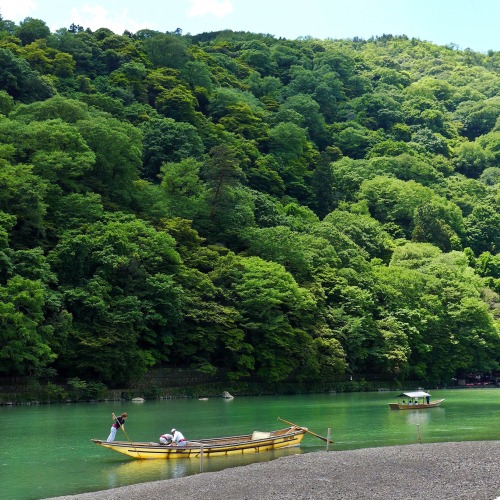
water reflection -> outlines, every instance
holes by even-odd
[[[195,473],[199,468],[199,464],[197,460],[185,459],[179,459],[177,460],[130,460],[116,464],[117,465],[110,469],[110,477],[114,476],[119,478],[122,484],[126,478],[135,478],[139,481],[146,481],[162,479],[167,479],[181,477]]]
[[[430,420],[430,410],[404,410],[407,414],[407,423],[413,425],[428,423]]]
[[[176,478],[197,474],[201,471],[200,459],[190,458],[192,459],[152,460],[130,460],[108,464],[107,473],[107,484],[109,488],[115,487],[126,484]],[[203,462],[203,472],[213,472],[223,470],[227,468],[247,465],[260,462],[266,462],[278,458],[303,453],[300,447],[295,447],[258,453],[243,454],[234,456],[206,457]]]

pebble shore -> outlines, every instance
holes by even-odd
[[[85,494],[57,497],[57,500],[100,500],[144,500],[166,499],[173,500],[215,500],[328,499],[357,500],[362,499],[407,500],[422,497],[438,500],[492,500],[500,497],[500,441],[470,441],[472,442],[422,444],[341,451],[324,451],[287,456],[273,461],[185,477],[139,484]]]

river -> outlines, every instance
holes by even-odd
[[[112,412],[130,414],[125,427],[130,439],[136,441],[157,441],[159,436],[175,427],[189,439],[246,434],[255,430],[266,431],[283,427],[277,416],[303,426],[325,437],[331,428],[332,451],[413,443],[424,442],[479,440],[500,440],[500,389],[436,390],[431,392],[433,399],[446,398],[439,408],[402,411],[390,410],[387,403],[395,400],[396,392],[354,393],[311,395],[244,397],[227,400],[221,398],[164,400],[135,403],[129,401],[113,402],[10,406],[0,407],[0,433],[2,445],[0,449],[0,498],[10,500],[38,499],[107,489],[137,483],[185,476],[200,473],[200,463],[196,460],[135,460],[92,444],[91,438],[105,439],[109,433]],[[232,457],[211,457],[204,460],[204,472],[261,461],[266,461],[290,454],[311,452],[325,449],[325,442],[307,433],[301,447]],[[116,439],[126,440],[123,434]]]

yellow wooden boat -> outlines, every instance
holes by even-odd
[[[247,453],[253,453],[287,447],[299,446],[305,433],[309,432],[307,428],[295,426],[285,428],[270,432],[262,432],[256,431],[248,435],[203,439],[194,441],[188,440],[185,446],[166,445],[153,442],[135,442],[115,441],[110,443],[97,439],[91,439],[94,443],[105,448],[118,452],[137,459],[166,459],[189,458],[200,458],[203,452],[203,457],[233,455]]]

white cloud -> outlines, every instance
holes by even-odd
[[[217,0],[190,0],[191,4],[192,4],[188,14],[189,17],[204,16],[208,14],[211,14],[217,17],[223,17],[233,12],[233,6],[231,0],[225,0],[221,1]]]
[[[83,7],[73,8],[71,12],[71,22],[84,27],[89,28],[94,31],[100,28],[107,28],[115,33],[121,35],[126,29],[132,33],[141,29],[148,28],[155,29],[150,25],[144,23],[135,21],[129,17],[128,10],[124,9],[123,11],[110,13],[102,5],[91,5],[85,4]]]
[[[27,17],[36,17],[33,12],[37,10],[37,3],[31,0],[25,0],[7,1],[2,0],[0,3],[0,13],[3,19],[12,21],[18,23],[23,20]]]

